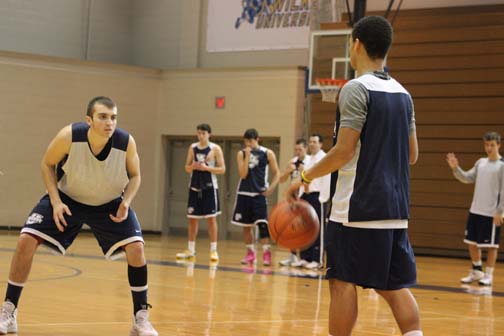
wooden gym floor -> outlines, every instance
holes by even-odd
[[[186,247],[186,238],[146,235],[146,254],[149,261],[149,301],[153,306],[150,319],[161,335],[253,335],[288,336],[327,335],[329,294],[326,282],[316,273],[285,269],[277,266],[265,267],[258,264],[257,268],[244,267],[238,264],[244,253],[244,245],[235,241],[219,242],[220,263],[217,268],[208,266],[208,240],[200,239],[197,243],[198,256],[194,265],[182,265],[175,262],[175,253]],[[77,239],[66,257],[53,256],[42,247],[37,253],[31,274],[20,301],[18,318],[19,334],[32,336],[45,335],[128,335],[132,317],[130,295],[125,261],[105,261],[91,233],[83,233]],[[412,290],[419,303],[425,335],[504,335],[504,267],[499,263],[496,268],[493,288],[460,285],[458,279],[467,274],[468,260],[418,257],[418,287]],[[374,291],[359,289],[359,317],[353,335],[401,335],[387,305]],[[17,232],[0,231],[0,294],[3,300],[10,261],[17,239]],[[274,249],[274,263],[287,256],[286,250]]]

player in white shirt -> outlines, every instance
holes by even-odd
[[[462,170],[454,153],[447,153],[447,161],[455,177],[463,183],[475,183],[474,195],[467,222],[464,241],[468,246],[472,263],[472,268],[468,276],[461,279],[461,283],[471,283],[476,280],[481,285],[491,286],[493,279],[493,274],[498,252],[500,236],[500,230],[503,220],[502,216],[504,209],[504,161],[499,153],[501,138],[497,132],[487,132],[483,138],[487,157],[479,159],[469,171]],[[486,273],[482,272],[481,248],[488,248]]]

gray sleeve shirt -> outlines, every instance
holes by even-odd
[[[345,128],[351,128],[360,132],[365,124],[367,116],[367,110],[369,99],[369,93],[366,87],[358,81],[353,80],[348,82],[341,90],[339,97],[339,103],[341,117],[340,122],[340,127]],[[412,115],[410,122],[410,134],[416,131],[414,105],[411,96],[408,95],[411,103]]]

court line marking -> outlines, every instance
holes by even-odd
[[[488,287],[479,287],[467,288],[442,286],[438,285],[418,284],[410,289],[428,290],[440,292],[458,293],[482,296],[486,295],[494,297],[504,297],[504,292],[499,292],[495,291],[485,292]],[[266,269],[255,269],[239,268],[227,266],[217,266],[217,270],[227,272],[264,275],[272,275],[292,277],[301,278],[309,280],[315,280],[324,279],[325,276],[321,274],[315,277],[303,274],[289,274],[286,272],[277,271]],[[185,268],[187,267],[187,263],[179,263],[172,261],[154,260],[148,259],[147,262],[149,265],[168,266],[172,267]],[[65,255],[65,257],[85,259],[104,260],[104,257],[83,254],[69,253]],[[211,265],[194,264],[194,268],[197,269],[210,270]],[[12,252],[15,250],[11,248],[0,248],[0,252]],[[54,253],[37,251],[37,254],[54,256]],[[116,261],[124,261],[124,259],[120,259]],[[478,293],[477,289],[481,289]]]

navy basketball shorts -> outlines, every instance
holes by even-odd
[[[139,222],[135,213],[130,207],[128,216],[122,223],[115,223],[109,218],[109,214],[115,215],[123,198],[118,198],[108,203],[98,206],[90,206],[77,202],[60,192],[60,196],[64,204],[68,206],[73,216],[63,215],[68,225],[63,232],[59,231],[53,219],[53,209],[48,194],[44,195],[32,211],[20,233],[28,233],[41,239],[43,244],[58,254],[64,255],[69,247],[77,236],[82,228],[83,224],[87,224],[91,229],[101,248],[103,253],[107,259],[116,259],[124,253],[122,247],[130,243],[139,241],[144,242]]]
[[[210,188],[208,189],[204,189],[200,191],[196,191],[192,189],[189,190],[187,213],[187,218],[208,218],[215,217],[221,214],[218,190],[214,188]]]
[[[237,196],[232,218],[231,223],[235,225],[242,226],[254,226],[261,222],[268,223],[267,204],[266,197],[262,195],[250,196],[238,194]]]
[[[470,213],[469,214],[466,226],[464,242],[468,244],[475,245],[481,248],[498,248],[500,239],[500,231],[501,227],[498,227],[493,224],[493,217],[491,217]]]
[[[348,227],[336,222],[330,221],[327,226],[327,241],[326,245],[327,259],[326,279],[336,279],[346,282],[352,283],[365,288],[372,288],[380,290],[396,290],[411,287],[416,284],[416,264],[414,255],[408,238],[407,229],[368,229]]]

